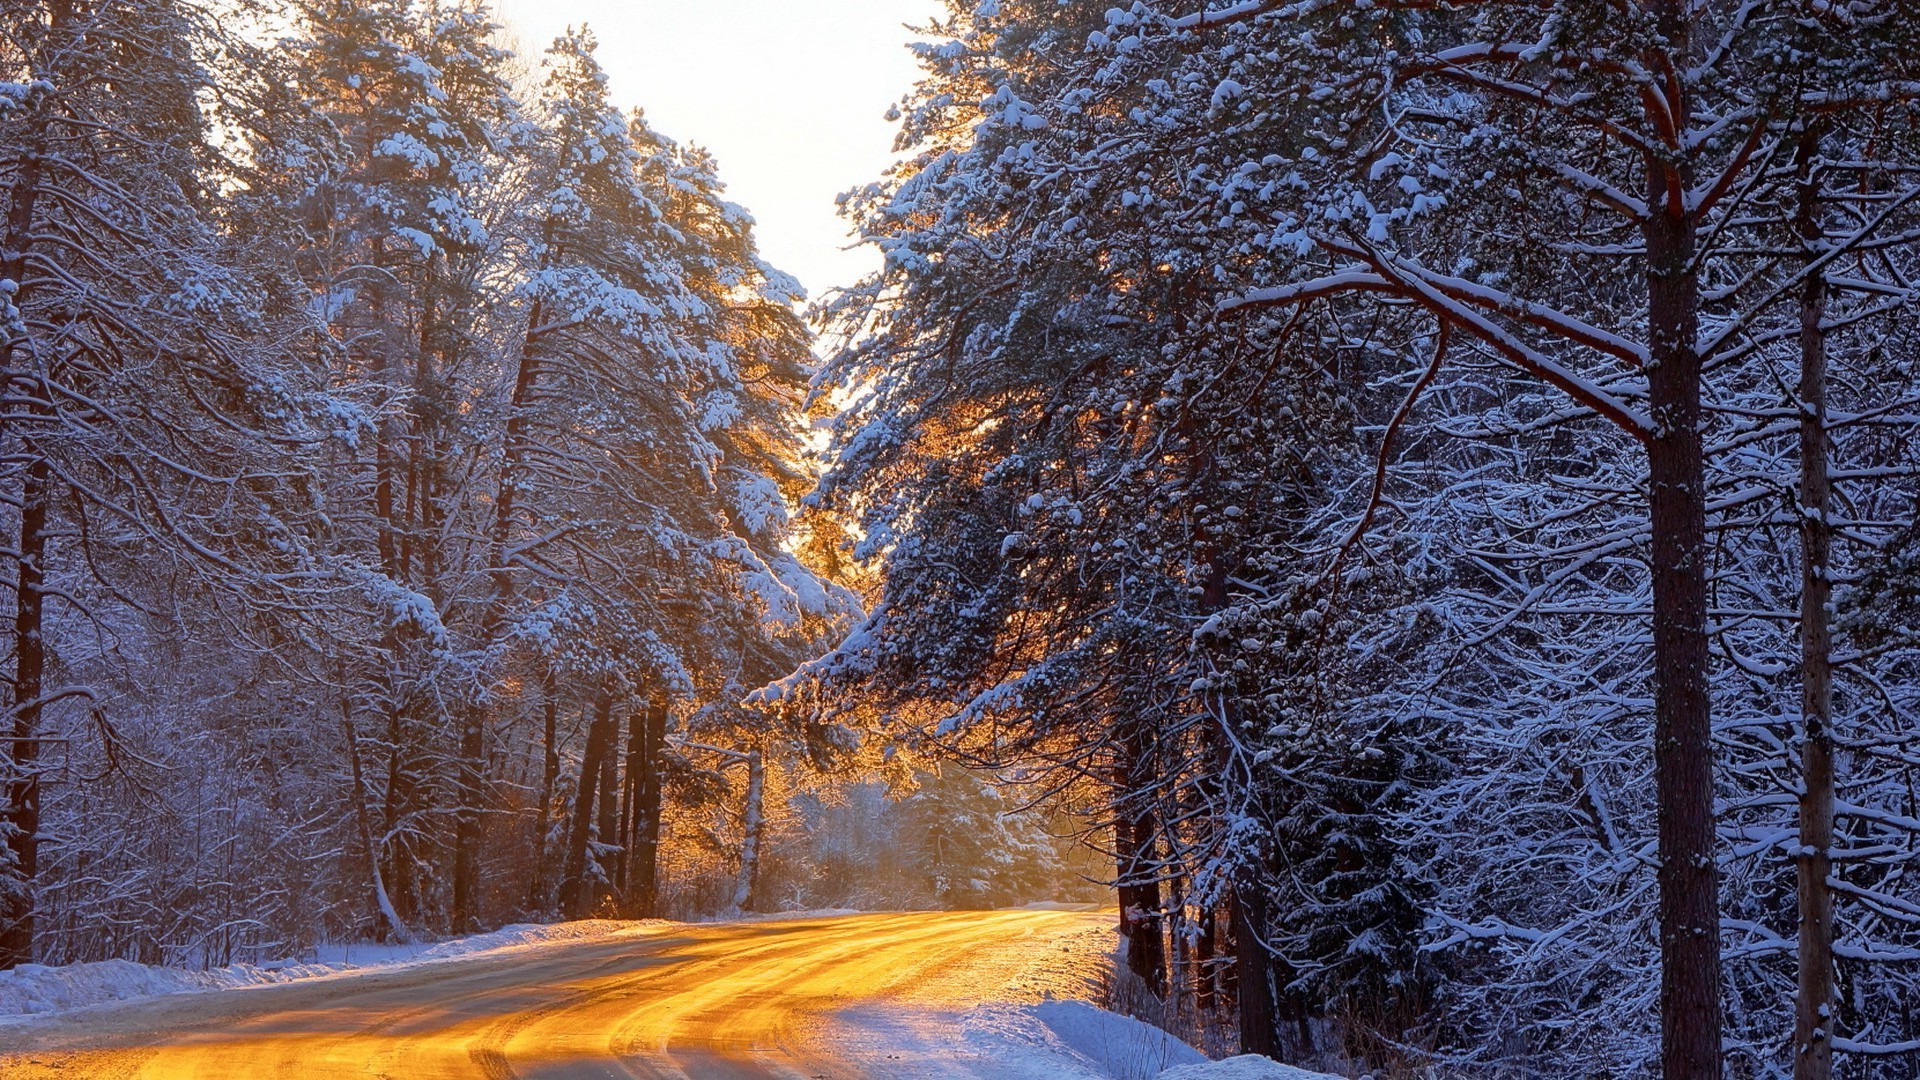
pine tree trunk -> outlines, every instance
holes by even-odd
[[[1118,898],[1128,966],[1155,995],[1164,997],[1166,990],[1166,955],[1155,843],[1155,823],[1150,812],[1122,809],[1116,824]]]
[[[19,494],[20,520],[17,541],[14,635],[14,668],[11,689],[11,722],[5,815],[0,817],[8,865],[0,865],[0,971],[33,960],[41,790],[36,761],[43,736],[41,729],[45,652],[42,638],[48,501],[52,482],[51,466],[30,443],[22,442],[20,452],[29,459]],[[12,302],[23,307],[27,300],[26,264],[33,238],[47,155],[50,107],[43,102],[20,148],[18,171],[9,190],[4,246],[0,248],[0,278],[17,286]],[[37,402],[47,398],[38,369],[39,359],[21,341],[10,339],[0,345],[0,368],[6,392]],[[48,6],[47,39],[65,39],[72,21],[71,3],[59,0]],[[28,405],[30,417],[45,415],[45,406]]]
[[[645,707],[646,722],[641,749],[641,760],[636,782],[634,843],[628,859],[631,883],[630,902],[635,918],[657,917],[659,906],[658,852],[662,825],[661,816],[664,793],[661,772],[661,753],[664,746],[668,714],[665,698],[655,697]]]
[[[1189,1024],[1195,1016],[1192,940],[1186,915],[1185,883],[1183,878],[1176,876],[1168,882],[1165,919],[1168,962],[1167,998],[1171,1016]]]
[[[0,971],[32,960],[35,931],[34,885],[37,872],[41,788],[35,759],[40,742],[45,669],[44,626],[44,595],[48,516],[52,471],[45,458],[36,454],[27,468],[21,493],[13,643],[15,666],[11,682],[13,775],[9,786],[6,839],[13,879],[0,903]]]
[[[400,819],[412,810],[415,793],[407,768],[410,743],[405,721],[401,668],[404,645],[398,630],[389,630],[381,639],[386,665],[375,677],[388,712],[388,782],[385,800],[384,834],[389,865],[388,879],[404,917],[417,919],[415,849],[409,838],[401,835]],[[394,447],[397,437],[392,417],[382,416],[374,428],[374,485],[372,494],[376,544],[382,571],[395,584],[407,583],[406,551],[400,541],[405,529],[398,517],[395,494],[396,461]],[[394,366],[392,334],[383,332],[373,341],[370,365],[375,383],[386,387]],[[376,291],[371,302],[376,322],[383,330],[390,329],[385,296]],[[375,240],[370,258],[374,265],[386,266],[384,246]]]
[[[557,735],[557,686],[552,668],[548,667],[543,676],[542,689],[543,727],[543,756],[542,779],[535,819],[535,833],[533,839],[532,875],[527,894],[526,907],[531,911],[540,911],[546,908],[548,868],[548,833],[551,827],[551,808],[557,785],[559,762]]]
[[[1263,895],[1256,889],[1235,889],[1229,905],[1237,990],[1240,1048],[1241,1053],[1278,1058],[1277,1024],[1278,1018],[1271,959],[1258,931],[1267,921]]]
[[[1648,262],[1649,394],[1654,431],[1648,442],[1655,695],[1654,763],[1658,809],[1663,1061],[1666,1080],[1720,1080],[1722,1023],[1718,889],[1707,626],[1708,560],[1701,394],[1703,364],[1698,349],[1699,285],[1695,263],[1697,220],[1684,203],[1693,175],[1683,162],[1648,161],[1650,214],[1644,228]],[[1656,8],[1673,57],[1685,57],[1686,15],[1678,0],[1661,0]],[[1684,97],[1672,103],[1682,120],[1687,116]]]
[[[375,468],[373,498],[378,550],[383,571],[397,584],[406,581],[405,554],[400,543],[400,536],[404,531],[396,517],[395,482],[396,463],[393,445],[396,440],[393,419],[384,415],[375,427]],[[393,366],[391,335],[383,334],[373,343],[372,373],[376,385],[388,386]],[[384,328],[388,325],[385,299],[377,291],[372,299],[375,321]],[[384,246],[376,239],[372,253],[372,260],[375,266],[385,267]]]
[[[597,893],[589,879],[590,844],[593,839],[598,786],[603,769],[603,760],[612,752],[614,735],[610,728],[612,724],[612,694],[604,685],[595,700],[595,712],[583,753],[560,898],[561,909],[568,919],[586,918],[591,913]]]
[[[515,588],[510,548],[520,480],[528,448],[529,407],[539,371],[533,333],[544,313],[543,304],[532,306],[509,401],[502,456],[488,536],[488,572],[494,585],[478,637],[489,646],[506,619]],[[459,773],[460,804],[456,819],[454,894],[454,923],[462,928],[474,922],[478,905],[479,850],[483,837],[485,789],[485,750],[486,708],[475,702],[462,710]],[[425,393],[428,386],[426,367],[427,343],[423,338],[415,379],[415,393]],[[415,440],[415,456],[423,453],[429,437],[423,430]]]
[[[367,861],[376,925],[384,924],[386,935],[396,942],[407,943],[413,941],[413,936],[393,905],[382,873],[379,847],[373,833],[359,740],[349,699],[342,698],[341,707],[341,722],[348,752],[351,781],[353,785],[356,822]]]
[[[1197,1007],[1203,1015],[1210,1015],[1217,1007],[1215,960],[1218,934],[1217,925],[1217,913],[1211,910],[1203,910],[1195,940],[1195,987]]]
[[[1802,585],[1800,617],[1803,737],[1801,752],[1802,791],[1799,798],[1798,909],[1798,985],[1795,1034],[1794,1080],[1831,1080],[1832,1046],[1837,1001],[1833,944],[1831,876],[1835,805],[1831,645],[1831,487],[1826,398],[1826,339],[1822,324],[1827,308],[1826,274],[1815,272],[1806,281],[1800,304],[1800,471],[1799,484]],[[1819,133],[1810,131],[1802,136],[1798,157],[1800,192],[1797,226],[1810,258],[1816,257],[1823,233],[1818,213],[1818,177],[1814,172],[1820,145]]]
[[[392,900],[403,922],[418,918],[419,912],[414,884],[415,870],[410,839],[401,828],[402,819],[412,811],[414,787],[407,754],[407,734],[403,709],[391,697],[391,685],[382,688],[388,696],[382,700],[387,718],[387,781],[383,798],[382,829],[378,857],[386,861],[385,880]],[[398,647],[389,633],[389,649]]]
[[[596,836],[601,846],[601,875],[594,890],[593,907],[597,910],[605,909],[622,880],[624,856],[618,813],[620,792],[620,756],[618,752],[619,723],[609,715],[607,722],[607,744],[601,763],[596,816]]]
[[[479,929],[479,853],[484,823],[485,781],[484,772],[485,734],[485,711],[476,704],[461,708],[461,733],[457,796],[459,803],[456,809],[452,922],[456,932],[467,933]]]
[[[637,844],[639,786],[646,759],[644,751],[647,727],[647,708],[643,706],[629,710],[625,770],[621,787],[619,838],[622,850],[616,881],[626,909],[632,911],[635,859],[631,856]]]
[[[760,858],[765,821],[764,807],[765,767],[762,751],[755,747],[747,755],[748,779],[743,817],[743,835],[739,868],[731,906],[735,911],[748,912],[758,910],[758,885]]]

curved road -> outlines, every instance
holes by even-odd
[[[828,1077],[843,1080],[889,1072],[860,1061],[837,1031],[834,1013],[854,1004],[898,1005],[936,1015],[1005,996],[1009,980],[1031,982],[1049,954],[1086,950],[1112,918],[1095,912],[1019,911],[868,915],[725,924],[659,925],[606,937],[512,948],[465,959],[231,991],[176,995],[75,1012],[58,1020],[0,1027],[0,1077],[127,1077],[208,1080],[346,1076],[423,1080],[443,1077],[524,1078],[622,1077],[715,1080]]]

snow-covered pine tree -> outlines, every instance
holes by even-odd
[[[582,839],[618,893],[658,893],[649,845],[679,792],[658,767],[670,725],[784,671],[852,602],[790,551],[792,502],[809,485],[798,410],[811,358],[793,284],[759,262],[746,213],[726,203],[709,158],[661,138],[593,92],[575,143],[586,217],[559,222],[577,246],[552,260],[539,235],[562,191],[555,112],[515,102],[490,18],[478,3],[312,3],[207,13],[194,4],[23,4],[2,12],[0,123],[8,257],[6,465],[0,472],[16,603],[6,758],[6,958],[223,962],[293,953],[327,936],[410,936],[552,907],[567,777],[603,692],[615,694],[601,751]],[[729,739],[796,756],[804,737],[730,711]],[[555,321],[529,318],[543,288]]]
[[[1759,582],[1771,521],[1742,450],[1794,425],[1736,419],[1751,404],[1753,348],[1807,256],[1805,241],[1731,244],[1788,184],[1795,117],[1855,115],[1872,100],[1905,108],[1897,12],[1832,11],[1802,23],[1784,11],[1647,5],[1626,33],[1601,9],[1577,3],[1521,12],[1490,5],[1437,13],[1380,4],[1226,6],[953,4],[902,136],[920,154],[849,203],[890,264],[840,309],[867,337],[828,372],[854,399],[825,495],[856,514],[891,571],[874,616],[818,673],[873,688],[975,754],[1054,732],[1088,760],[1116,741],[1077,728],[1046,703],[1063,698],[1133,723],[1141,711],[1095,697],[1066,656],[1126,647],[1079,622],[1113,583],[1154,609],[1150,566],[1181,546],[1133,503],[1116,538],[1149,560],[1115,559],[1109,534],[1036,528],[1054,496],[1020,489],[1058,465],[1034,415],[1107,418],[1146,450],[1117,454],[1115,476],[1151,489],[1182,428],[1149,416],[1195,381],[1216,389],[1251,364],[1298,363],[1353,400],[1378,460],[1330,461],[1318,479],[1334,521],[1286,524],[1296,553],[1387,576],[1342,611],[1233,567],[1249,616],[1360,616],[1325,642],[1352,642],[1371,678],[1323,654],[1295,669],[1342,687],[1328,702],[1350,732],[1409,730],[1442,762],[1405,754],[1373,780],[1402,799],[1421,770],[1447,774],[1417,798],[1342,821],[1334,789],[1287,801],[1370,841],[1389,865],[1426,874],[1435,948],[1480,971],[1454,968],[1435,1049],[1458,1067],[1571,1060],[1642,1069],[1652,1048],[1618,1038],[1657,1007],[1634,972],[1665,971],[1665,1057],[1670,1075],[1718,1075],[1721,1046],[1715,785],[1767,772],[1738,696],[1748,629],[1783,623],[1780,604],[1710,617],[1709,596]],[[1814,245],[1826,262],[1899,244],[1898,191],[1867,188],[1847,232]],[[1071,445],[1075,525],[1127,503],[1117,483],[1099,484],[1092,438]],[[1660,876],[1666,961],[1629,956],[1622,920],[1651,920],[1651,877]],[[1272,768],[1301,742],[1281,735],[1233,785],[1244,798],[1288,787]],[[1251,654],[1227,658],[1251,685],[1288,697],[1287,664],[1263,664],[1268,639],[1253,634]],[[1767,899],[1742,866],[1727,925],[1752,928]],[[1767,1055],[1765,1029],[1743,999],[1736,1053]],[[1394,557],[1370,563],[1352,549],[1391,523]],[[1105,273],[1121,311],[1072,306]],[[1523,838],[1508,844],[1470,805],[1509,815]],[[1648,874],[1640,830],[1664,831],[1659,875]],[[1507,963],[1571,964],[1547,979],[1498,969]],[[1049,569],[1073,566],[1070,600],[1047,591]],[[1309,445],[1338,446],[1338,421],[1305,432]],[[1499,1020],[1481,991],[1534,1012]],[[1174,778],[1192,757],[1174,753],[1149,772]],[[1602,1009],[1563,996],[1585,978]],[[1351,590],[1349,576],[1314,572],[1306,580]],[[1710,697],[1735,714],[1711,727]],[[1355,748],[1395,760],[1393,742]],[[1110,397],[1078,392],[1082,372]]]
[[[330,552],[359,622],[345,621],[335,647],[355,653],[342,658],[350,703],[346,734],[357,760],[363,726],[378,757],[355,783],[362,799],[378,799],[377,824],[368,830],[373,892],[392,933],[404,935],[409,922],[471,924],[479,805],[486,799],[474,724],[450,706],[464,680],[444,624],[460,585],[462,550],[449,544],[464,530],[458,463],[474,433],[455,430],[474,383],[490,370],[480,300],[498,260],[489,185],[503,173],[498,152],[517,113],[485,10],[474,4],[337,3],[301,4],[287,72],[295,113],[255,149],[264,171],[254,204],[276,216],[314,321],[312,361],[371,412],[371,429],[340,441],[329,471]]]
[[[251,252],[229,242],[218,193],[236,174],[213,130],[249,118],[215,114],[215,63],[249,51],[194,5],[162,2],[92,5],[56,1],[12,5],[2,14],[1,169],[6,378],[4,499],[12,599],[4,855],[0,855],[0,968],[33,958],[43,878],[59,878],[85,856],[93,837],[41,851],[53,830],[41,777],[56,761],[125,755],[106,685],[88,686],[83,673],[104,676],[116,647],[103,625],[165,637],[175,603],[293,603],[300,550],[281,510],[300,515],[289,449],[310,437],[310,388],[274,349],[255,347],[264,334]]]
[[[1248,1046],[1271,1051],[1275,1011],[1265,890],[1290,844],[1302,852],[1322,842],[1335,795],[1311,782],[1283,797],[1276,776],[1339,775],[1338,755],[1375,748],[1329,732],[1340,680],[1315,655],[1337,653],[1350,627],[1308,628],[1341,575],[1299,574],[1301,550],[1338,546],[1318,509],[1350,463],[1352,410],[1339,398],[1337,333],[1324,356],[1274,335],[1220,333],[1208,224],[1196,219],[1179,176],[1156,165],[1168,151],[1116,107],[1134,88],[1102,98],[1060,60],[1108,23],[1098,5],[954,5],[946,45],[924,50],[929,77],[907,107],[904,138],[920,152],[885,183],[851,198],[856,219],[888,256],[887,270],[841,300],[836,310],[857,340],[827,368],[827,384],[852,398],[823,497],[858,518],[866,554],[885,563],[884,590],[866,626],[815,671],[862,707],[912,718],[974,763],[1044,769],[1058,788],[1095,805],[1099,844],[1113,856],[1133,971],[1147,987],[1196,994],[1189,974],[1169,985],[1166,960],[1233,908],[1239,943]],[[1351,897],[1385,897],[1383,922],[1359,903],[1322,902],[1293,924],[1296,970],[1403,962],[1409,909],[1385,882],[1391,858],[1378,846]],[[1283,760],[1263,731],[1287,729],[1279,713],[1329,738]],[[1288,1001],[1302,1002],[1309,984],[1287,976]]]
[[[1709,573],[1711,397],[1730,337],[1768,305],[1768,256],[1714,242],[1742,220],[1743,206],[1783,155],[1779,112],[1836,112],[1876,98],[1897,100],[1898,50],[1871,34],[1847,38],[1848,60],[1874,72],[1870,79],[1837,89],[1780,38],[1798,34],[1791,19],[1651,2],[1626,31],[1592,5],[1568,4],[1529,14],[1472,5],[1440,18],[1390,7],[1332,5],[1312,10],[1256,2],[1214,11],[1118,8],[1099,45],[1112,50],[1110,76],[1137,66],[1160,46],[1194,58],[1176,78],[1141,85],[1164,100],[1137,118],[1176,126],[1197,112],[1294,127],[1262,107],[1278,95],[1325,104],[1316,120],[1262,157],[1220,162],[1206,143],[1187,181],[1213,189],[1212,214],[1241,235],[1256,272],[1234,307],[1296,308],[1320,298],[1376,292],[1423,310],[1466,339],[1466,348],[1558,388],[1578,412],[1606,420],[1646,447],[1647,472],[1607,486],[1647,492],[1654,765],[1658,801],[1663,1062],[1667,1076],[1719,1076],[1722,1040],[1715,844]],[[1537,272],[1563,258],[1575,277]],[[1591,559],[1600,549],[1565,547],[1563,556]]]
[[[593,849],[574,837],[563,891],[578,911],[610,902],[640,914],[654,913],[670,699],[726,701],[779,674],[852,604],[785,549],[792,502],[812,482],[801,457],[799,405],[810,359],[807,332],[792,310],[798,288],[759,261],[746,213],[725,201],[706,155],[680,148],[610,104],[590,34],[574,33],[555,41],[528,161],[527,265],[518,288],[520,313],[489,534],[489,594],[474,632],[482,648],[509,652],[530,641],[552,655],[619,647],[633,676],[621,685],[626,739],[610,716],[579,775],[579,790],[604,804],[592,817],[576,804],[575,822],[593,823],[608,859],[597,898],[581,880]],[[604,636],[599,645],[553,638],[557,626]]]

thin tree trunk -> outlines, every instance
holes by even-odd
[[[664,697],[653,697],[646,706],[646,722],[641,751],[641,766],[637,781],[633,850],[629,854],[632,886],[629,901],[636,918],[657,917],[659,905],[658,851],[662,825],[661,814],[664,793],[661,774],[661,753],[665,742],[667,707]]]
[[[593,907],[603,908],[618,888],[623,871],[623,854],[618,815],[620,776],[620,756],[618,752],[619,723],[610,716],[607,722],[607,744],[601,762],[601,772],[597,795],[596,836],[600,846],[600,862],[602,873],[594,893]]]
[[[1801,749],[1802,790],[1799,801],[1798,906],[1798,989],[1796,1007],[1794,1076],[1798,1080],[1831,1080],[1836,997],[1830,878],[1835,810],[1835,779],[1832,723],[1830,478],[1826,396],[1826,339],[1822,323],[1827,311],[1827,282],[1824,273],[1815,272],[1805,282],[1800,304],[1800,472],[1799,483],[1802,583],[1800,616],[1803,739]],[[1818,177],[1815,171],[1820,145],[1820,134],[1811,130],[1802,135],[1797,161],[1800,190],[1797,225],[1809,259],[1816,257],[1823,234],[1818,212]]]
[[[383,797],[381,843],[378,856],[386,861],[385,879],[392,899],[403,920],[419,917],[419,906],[415,901],[413,853],[409,839],[401,829],[401,821],[412,809],[413,785],[406,753],[407,741],[404,713],[392,696],[393,688],[390,681],[380,689],[387,718],[387,782]]]
[[[1168,984],[1167,997],[1172,1016],[1187,1022],[1195,1017],[1194,1002],[1192,939],[1188,923],[1184,880],[1178,875],[1168,882],[1165,922],[1168,954]]]
[[[15,883],[0,905],[0,971],[32,960],[35,932],[35,905],[33,888],[37,873],[41,787],[35,759],[41,738],[45,667],[43,628],[48,511],[52,473],[46,458],[35,455],[26,470],[21,499],[13,642],[15,665],[11,686],[13,775],[9,790],[6,839]]]
[[[1152,813],[1123,807],[1116,820],[1118,898],[1121,910],[1121,929],[1127,943],[1127,960],[1129,968],[1155,995],[1164,996],[1166,991],[1166,954],[1162,928],[1161,899],[1154,845],[1156,831]]]
[[[1215,959],[1218,933],[1217,926],[1217,912],[1203,908],[1195,940],[1195,984],[1197,1007],[1202,1014],[1211,1014],[1217,1006]]]
[[[415,849],[400,829],[400,820],[411,811],[414,791],[407,773],[408,746],[400,669],[404,647],[399,631],[391,629],[383,638],[386,665],[376,678],[388,715],[388,782],[384,805],[385,850],[390,861],[388,879],[401,910],[408,918],[417,918]],[[376,542],[382,571],[390,581],[405,586],[408,576],[408,550],[400,540],[404,532],[395,498],[395,420],[383,414],[374,431],[374,487],[372,492]],[[375,384],[386,388],[395,365],[393,334],[382,332],[374,343],[370,366]],[[377,290],[372,297],[374,318],[384,332],[389,330],[386,296]],[[370,259],[375,265],[386,266],[384,244],[375,239]]]
[[[502,458],[495,495],[493,518],[488,529],[488,568],[494,591],[481,622],[480,641],[489,645],[505,621],[515,588],[510,547],[520,478],[528,448],[529,407],[538,372],[533,333],[543,315],[543,306],[537,303],[532,307],[509,402]],[[461,801],[456,814],[454,892],[454,923],[464,927],[474,921],[478,904],[479,854],[484,825],[486,708],[477,702],[462,708],[458,791]],[[425,391],[425,344],[420,368],[415,371],[416,390]],[[423,432],[416,445],[417,456],[426,437]]]
[[[739,869],[731,906],[736,911],[749,912],[757,910],[760,857],[765,821],[764,807],[765,769],[763,752],[757,747],[747,753],[748,780],[743,818],[743,835]]]
[[[1658,808],[1663,1069],[1666,1080],[1720,1080],[1722,1020],[1718,888],[1707,626],[1708,560],[1701,395],[1703,364],[1698,348],[1699,285],[1695,263],[1697,220],[1686,204],[1693,172],[1681,158],[1648,161],[1649,215],[1644,227],[1648,263],[1649,397],[1654,431],[1648,441],[1655,695],[1654,765]],[[1679,0],[1659,0],[1655,10],[1672,58],[1685,57],[1689,16]],[[1688,114],[1684,94],[1676,88],[1670,107],[1683,123]]]
[[[385,924],[391,939],[403,944],[413,941],[413,935],[399,915],[387,890],[381,869],[379,846],[373,834],[361,754],[350,702],[344,697],[341,703],[341,721],[347,747],[354,794],[356,822],[367,861],[376,917]]]
[[[461,708],[461,734],[457,792],[459,803],[456,809],[452,922],[456,932],[471,932],[478,929],[479,879],[479,851],[483,832],[486,789],[484,773],[485,733],[485,711],[477,706]]]
[[[646,736],[647,709],[643,706],[629,711],[625,770],[621,785],[620,828],[619,838],[622,849],[617,878],[619,890],[629,911],[633,908],[632,890],[635,861],[632,856],[638,836],[638,807],[640,775],[644,769],[644,744]]]
[[[544,673],[542,682],[543,734],[543,757],[542,780],[536,813],[533,843],[532,876],[527,895],[526,906],[530,911],[545,910],[547,900],[548,856],[548,833],[551,827],[551,808],[557,785],[559,762],[557,738],[557,684],[550,665]]]
[[[375,429],[375,482],[373,496],[377,531],[377,546],[383,569],[394,582],[405,582],[407,568],[406,552],[400,542],[401,529],[397,517],[395,494],[394,422],[390,416],[383,416]],[[374,346],[372,372],[375,384],[386,387],[393,366],[391,334],[382,334]],[[384,328],[387,323],[385,298],[377,291],[372,300],[375,320]],[[376,239],[372,255],[374,265],[385,266],[384,246]]]
[[[602,771],[602,761],[611,752],[614,737],[611,731],[612,697],[610,689],[603,685],[595,701],[595,713],[584,749],[568,846],[567,860],[560,895],[560,906],[568,919],[585,918],[591,911],[595,895],[588,878],[590,844],[593,838],[598,785]]]
[[[10,761],[3,823],[8,867],[0,867],[0,971],[9,969],[33,959],[41,790],[36,761],[42,737],[45,652],[42,638],[48,506],[53,480],[50,465],[33,445],[22,442],[22,452],[31,459],[22,479],[16,572]],[[9,191],[4,247],[0,249],[0,278],[15,285],[14,305],[27,303],[26,268],[43,181],[51,115],[49,106],[42,102],[20,148],[18,170]],[[47,398],[36,357],[11,336],[0,345],[0,367],[7,391],[36,402]],[[66,38],[73,16],[70,2],[57,0],[48,7],[47,38]],[[46,414],[44,406],[31,405],[28,413],[36,418]],[[23,352],[29,353],[25,366],[19,362]]]

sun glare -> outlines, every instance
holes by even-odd
[[[662,134],[703,145],[715,153],[733,200],[749,208],[758,222],[763,255],[774,265],[798,278],[814,298],[877,267],[878,257],[869,251],[849,251],[847,227],[836,214],[836,195],[879,176],[892,157],[893,126],[884,115],[914,81],[918,70],[906,46],[940,7],[931,0],[847,0],[800,9],[781,0],[705,0],[696,4],[659,0],[502,0],[501,14],[531,52],[570,25],[588,25],[597,33],[616,100],[643,108]]]

